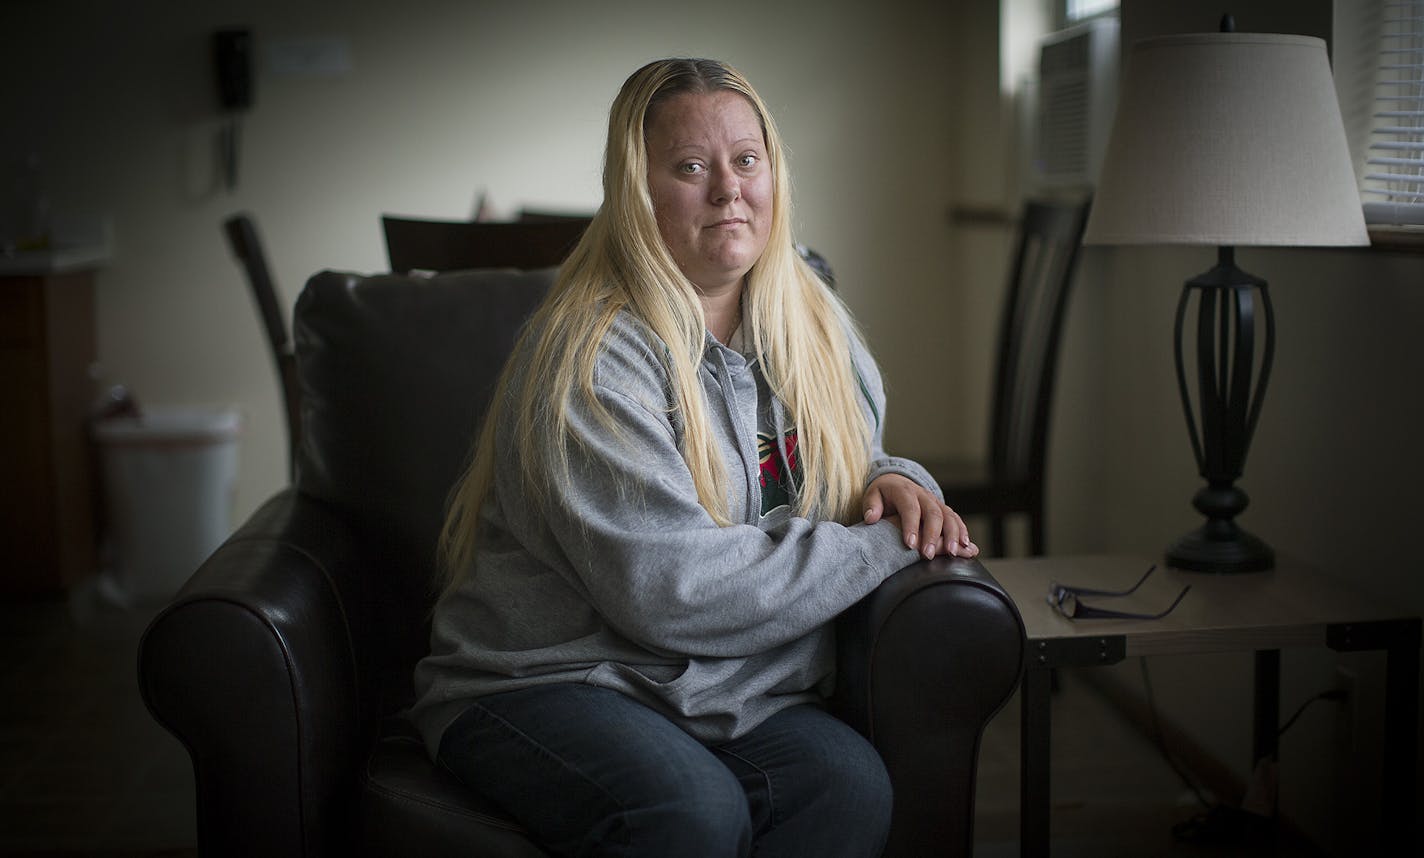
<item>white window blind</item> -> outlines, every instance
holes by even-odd
[[[1116,9],[1119,5],[1119,0],[1067,0],[1064,8],[1066,21],[1069,24]]]
[[[1366,222],[1378,224],[1424,224],[1424,0],[1388,0],[1383,3],[1374,98],[1374,109],[1362,186]]]

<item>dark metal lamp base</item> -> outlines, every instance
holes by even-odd
[[[1231,573],[1262,571],[1274,567],[1272,548],[1234,523],[1249,504],[1249,498],[1235,483],[1240,477],[1262,404],[1274,352],[1274,316],[1265,281],[1238,269],[1234,262],[1234,248],[1223,246],[1218,249],[1218,264],[1213,269],[1186,282],[1178,305],[1174,333],[1177,379],[1199,472],[1207,483],[1193,498],[1193,506],[1207,519],[1203,526],[1179,539],[1167,552],[1166,562],[1174,568],[1200,572]],[[1194,295],[1197,299],[1197,324],[1194,348],[1185,335],[1187,309]],[[1195,352],[1197,403],[1194,407],[1188,372],[1190,352]],[[1257,344],[1258,315],[1265,340]]]
[[[1216,521],[1208,523],[1182,537],[1167,550],[1166,561],[1171,567],[1190,571],[1227,574],[1265,571],[1274,567],[1274,551],[1260,539],[1229,522]]]

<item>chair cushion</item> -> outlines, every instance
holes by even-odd
[[[450,773],[432,764],[418,738],[404,732],[379,739],[362,777],[363,831],[360,839],[363,854],[370,856],[421,856],[427,858],[548,858],[547,854],[531,842],[516,823],[496,807],[458,782]]]

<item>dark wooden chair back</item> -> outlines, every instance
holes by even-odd
[[[579,221],[587,222],[592,218],[588,214],[560,211],[533,209],[522,209],[518,212],[517,220],[523,222],[556,222]]]
[[[990,435],[992,475],[999,481],[1042,481],[1046,462],[1047,437],[1064,314],[1087,215],[1087,204],[1063,204],[1029,200],[1023,211],[1005,306],[1000,324]]]
[[[392,273],[407,273],[412,270],[448,271],[487,268],[510,268],[530,270],[556,266],[562,263],[582,236],[592,218],[575,217],[515,222],[455,221],[412,219],[385,215],[382,221]]]
[[[293,345],[261,241],[251,215],[241,213],[230,217],[224,223],[224,231],[231,249],[243,268],[257,305],[273,358],[283,398],[289,443],[289,479],[295,476],[296,453],[301,441],[300,396]]]
[[[1046,554],[1046,538],[1044,490],[1051,409],[1062,328],[1073,276],[1090,203],[1029,200],[1022,210],[998,337],[987,458],[976,462],[921,460],[944,490],[948,504],[963,516],[987,516],[990,526],[989,541],[979,543],[992,554],[1007,554],[1007,516],[1021,514],[1028,516],[1030,554]]]

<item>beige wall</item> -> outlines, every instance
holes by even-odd
[[[957,415],[980,408],[979,397],[961,397],[952,378],[966,369],[954,331],[967,323],[957,310],[947,205],[965,172],[956,153],[966,56],[994,75],[994,38],[957,25],[959,10],[974,10],[992,28],[994,0],[951,5],[927,0],[696,4],[662,0],[354,3],[195,3],[160,0],[121,4],[76,0],[12,0],[0,5],[0,31],[12,35],[0,60],[8,120],[0,142],[0,180],[7,189],[24,155],[37,151],[56,212],[107,214],[114,221],[115,253],[98,284],[98,347],[104,380],[124,383],[151,404],[236,403],[245,418],[235,515],[242,517],[285,481],[285,444],[276,385],[247,285],[221,238],[220,221],[240,209],[254,213],[288,307],[308,275],[325,267],[377,272],[386,265],[378,218],[383,211],[460,218],[484,189],[500,215],[524,206],[585,210],[596,206],[607,107],[624,76],[649,59],[671,54],[725,58],[746,72],[771,106],[792,152],[799,237],[831,258],[848,301],[863,322],[892,387],[890,437],[929,450],[958,448]],[[337,76],[279,76],[258,62],[255,108],[243,119],[241,181],[232,194],[220,188],[214,151],[218,119],[207,48],[210,31],[233,24],[253,29],[258,49],[284,39],[337,36],[349,43],[352,72]]]

